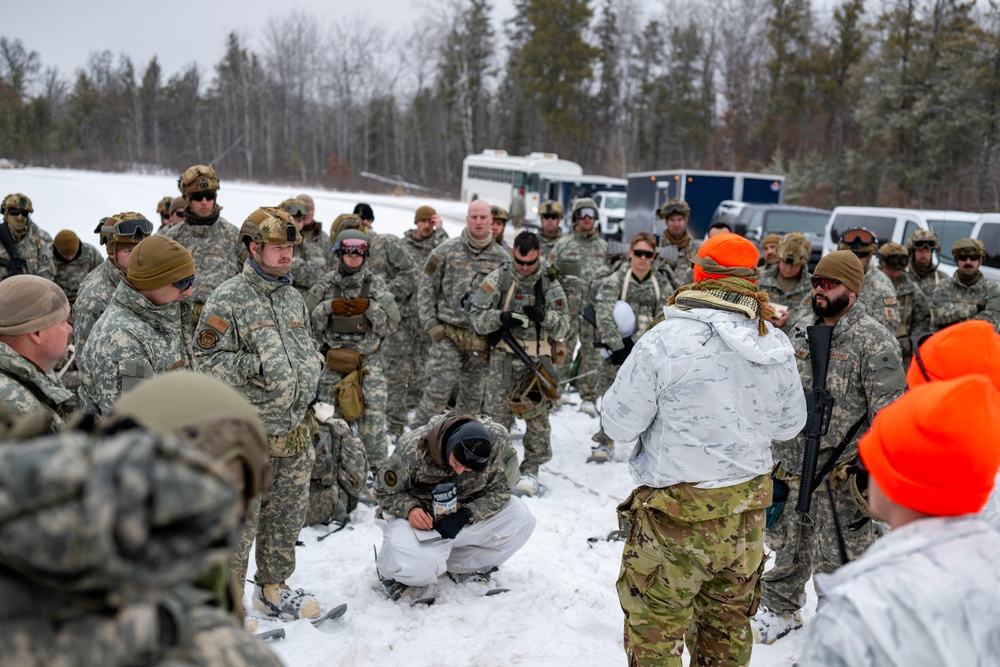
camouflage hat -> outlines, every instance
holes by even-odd
[[[812,251],[812,244],[805,235],[800,232],[791,232],[784,235],[778,244],[777,251],[778,260],[797,266],[803,266],[807,264]]]
[[[129,256],[127,274],[127,280],[136,290],[154,290],[195,275],[195,262],[190,252],[178,242],[166,236],[157,235],[145,239],[137,245]]]
[[[936,233],[930,230],[916,229],[907,240],[907,248],[911,251],[914,249],[917,242],[923,242],[924,245],[928,242],[933,242],[931,249],[936,249],[938,246],[939,239]]]
[[[72,230],[64,229],[55,236],[53,244],[55,250],[62,258],[67,260],[75,258],[80,248],[80,239]]]
[[[578,214],[582,209],[591,208],[594,210],[596,220],[597,203],[591,198],[580,198],[574,202],[572,209],[572,216],[573,220],[578,219]]]
[[[145,238],[153,234],[153,226],[144,216],[135,212],[123,212],[112,216],[102,218],[95,231],[99,236],[101,244],[106,246],[108,255],[112,256],[119,250],[133,247]]]
[[[189,199],[191,195],[198,192],[211,191],[218,191],[220,187],[219,181],[213,167],[204,165],[194,165],[186,170],[178,179],[178,186],[185,199]]]
[[[298,244],[302,243],[302,237],[295,226],[293,217],[282,209],[274,207],[262,207],[251,213],[240,228],[240,242],[246,244],[250,242],[280,244]]]
[[[660,206],[656,213],[657,217],[665,220],[671,215],[676,213],[682,215],[687,222],[690,218],[690,208],[685,200],[677,199],[669,199]]]
[[[555,200],[547,200],[540,205],[539,210],[539,216],[554,215],[558,215],[561,219],[565,213],[561,203]]]
[[[268,442],[258,412],[239,392],[220,380],[206,374],[180,370],[159,375],[124,393],[115,404],[107,419],[111,422],[128,418],[147,430],[159,434],[172,434],[189,443],[223,465],[235,460],[243,462],[246,479],[246,496],[251,498],[260,494],[269,486],[271,477]]]
[[[967,237],[957,240],[952,247],[952,256],[963,255],[977,255],[983,259],[986,255],[985,244],[980,240]]]
[[[33,206],[31,200],[26,195],[19,193],[8,194],[4,199],[0,208],[0,214],[5,214],[10,209],[20,209],[28,211],[29,213],[33,212]]]
[[[315,210],[315,204],[313,199],[310,195],[306,194],[298,194],[295,198],[306,205],[310,210]]]
[[[423,205],[418,207],[415,212],[414,223],[424,221],[430,221],[437,213],[433,207],[427,205]]]
[[[491,206],[491,214],[494,222],[501,222],[505,224],[509,221],[510,217],[507,211],[503,208],[499,206]]]
[[[157,213],[162,216],[167,216],[170,212],[170,207],[172,202],[174,198],[170,196],[164,196],[158,203],[156,207]]]
[[[280,208],[294,217],[303,217],[308,214],[310,207],[300,199],[296,198],[290,198],[283,201],[279,206]]]
[[[331,230],[330,235],[333,242],[341,230],[347,229],[364,230],[364,225],[360,217],[353,214],[340,214],[334,221],[331,226]]]
[[[876,234],[867,229],[860,227],[856,227],[847,230],[842,233],[838,242],[838,250],[849,250],[856,253],[859,252],[876,253],[878,249],[878,238]]]

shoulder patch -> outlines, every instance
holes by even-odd
[[[884,308],[887,321],[894,321],[898,318],[894,308]]]
[[[425,273],[429,275],[435,272],[438,265],[439,261],[438,257],[432,253],[428,259],[425,265]]]
[[[215,329],[221,333],[225,333],[229,326],[229,324],[213,313],[206,322],[207,325]]]
[[[218,342],[219,338],[218,334],[216,332],[209,329],[205,329],[200,334],[197,341],[199,346],[203,349],[211,349],[215,347]]]
[[[480,289],[487,294],[491,294],[494,289],[492,285],[488,281],[481,284]]]
[[[386,470],[383,476],[383,480],[387,487],[394,487],[397,483],[397,476],[393,470]]]
[[[885,305],[894,305],[898,302],[897,301],[895,297],[885,297],[884,300]]]

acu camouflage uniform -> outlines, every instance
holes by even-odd
[[[197,277],[190,300],[193,305],[192,316],[195,320],[199,317],[201,309],[215,289],[228,279],[239,274],[243,263],[244,246],[239,242],[239,229],[221,216],[213,224],[194,224],[189,220],[170,227],[164,235],[182,244],[192,255],[195,261],[197,272]]]
[[[432,340],[429,334],[421,326],[417,305],[418,301],[416,287],[406,312],[401,311],[401,321],[394,339],[394,344],[403,340],[400,354],[393,361],[393,366],[399,366],[399,378],[394,378],[390,388],[398,382],[403,400],[396,400],[394,394],[387,407],[387,420],[389,432],[396,435],[401,435],[407,423],[407,411],[416,408],[423,394],[425,365]],[[420,280],[419,267],[423,267],[434,248],[450,238],[444,228],[436,228],[430,236],[422,240],[414,239],[414,230],[407,230],[404,234],[403,243],[414,264],[418,269],[417,286]]]
[[[983,276],[980,271],[978,280],[974,284],[966,286],[960,280],[957,273],[939,285],[934,292],[932,300],[932,310],[934,327],[939,330],[953,324],[971,319],[980,319],[988,322],[1000,333],[1000,284]]]
[[[53,371],[43,373],[31,362],[20,355],[5,343],[0,342],[0,405],[15,415],[28,415],[37,411],[43,411],[45,415],[46,433],[54,433],[61,429],[73,394],[66,389]]]
[[[912,279],[915,284],[919,287],[926,297],[928,301],[931,301],[933,295],[939,285],[947,281],[951,278],[945,273],[939,269],[933,268],[921,275],[915,267],[912,258],[905,271]]]
[[[524,307],[538,305],[544,307],[544,319],[538,327],[532,322],[526,327],[518,327],[509,331],[533,361],[541,363],[552,378],[556,375],[551,361],[552,343],[565,339],[570,326],[565,294],[559,282],[548,278],[539,257],[535,273],[524,277],[507,263],[490,273],[480,286],[472,300],[470,319],[476,332],[486,337],[504,326],[499,316],[505,311],[524,314]],[[490,375],[484,402],[484,410],[493,420],[502,424],[510,422],[511,416],[506,400],[511,387],[523,386],[527,374],[532,373],[504,342],[500,340],[495,346],[490,358]],[[548,412],[553,408],[551,400],[545,398],[541,405],[525,414],[524,458],[520,466],[521,473],[529,473],[537,477],[540,466],[552,458],[551,431]],[[537,297],[540,291],[545,300],[539,304]]]
[[[418,290],[418,314],[422,328],[433,336],[443,330],[443,336],[432,344],[425,369],[426,385],[416,413],[416,423],[427,423],[431,417],[444,412],[455,384],[460,386],[456,411],[475,415],[481,411],[488,368],[489,354],[485,337],[477,335],[473,330],[466,305],[486,275],[510,259],[510,255],[492,240],[483,250],[477,252],[469,245],[470,236],[466,227],[458,238],[448,240],[437,247],[429,255]]]
[[[608,259],[608,243],[594,230],[590,232],[575,232],[558,240],[547,259],[559,269],[560,276],[574,276],[580,280],[580,299],[583,306],[593,303],[597,285],[590,283],[594,276],[606,270]],[[582,400],[592,402],[596,400],[597,375],[600,371],[603,360],[594,345],[595,335],[594,327],[581,319],[572,318],[566,341],[568,354],[573,355],[578,339],[580,343],[580,361],[577,371],[578,378],[575,382]],[[570,368],[573,364],[567,364],[566,369]],[[572,302],[573,296],[567,295]],[[572,291],[571,286],[566,292]],[[573,371],[565,370],[567,374]]]
[[[865,271],[862,293],[858,295],[857,302],[865,306],[867,314],[881,324],[890,332],[895,334],[900,325],[901,321],[898,302],[896,298],[896,292],[891,280],[880,269],[874,268],[874,264],[870,262]]]
[[[316,396],[322,362],[311,334],[309,316],[302,298],[292,286],[287,276],[280,280],[265,277],[258,272],[252,259],[248,259],[241,273],[225,281],[206,302],[198,324],[194,350],[196,362],[200,369],[218,377],[240,391],[258,411],[271,447],[271,462],[274,472],[272,485],[255,506],[242,528],[234,559],[233,572],[239,582],[245,579],[249,549],[257,536],[255,581],[259,584],[283,583],[295,569],[295,542],[307,512],[310,478],[315,456],[311,441],[317,430],[315,419],[307,408]]]
[[[551,237],[546,236],[540,228],[536,233],[540,247],[540,253],[542,257],[549,257],[556,244],[563,236],[561,228],[557,228],[555,236]]]
[[[876,413],[904,393],[906,381],[897,342],[892,334],[866,314],[864,307],[858,302],[836,323],[833,333],[826,387],[835,400],[827,434],[822,437],[818,460],[821,467],[856,423],[861,423],[829,476],[849,559],[857,559],[874,541],[873,524],[851,498],[847,468],[857,458],[857,442],[870,425]],[[804,432],[792,440],[773,442],[773,458],[780,464],[775,475],[790,486],[789,502],[766,536],[767,545],[776,552],[775,567],[763,575],[762,601],[768,609],[780,614],[794,613],[806,603],[805,585],[811,575],[820,572],[832,572],[841,566],[829,501],[818,492],[812,498],[810,514],[816,525],[804,528],[797,563],[793,562],[798,515],[793,511],[793,500],[797,498],[806,437]],[[814,322],[806,318],[797,325],[790,339],[794,347],[804,391],[812,389],[812,374],[806,327]]]
[[[779,283],[779,264],[775,263],[765,269],[757,284],[759,290],[768,292],[771,302],[789,307],[789,316],[784,326],[779,329],[790,337],[793,333],[795,324],[801,320],[812,316],[812,291],[811,280],[812,276],[807,266],[802,266],[798,281],[790,290],[784,292]]]
[[[313,286],[306,298],[306,306],[311,314],[312,328],[321,354],[325,357],[329,350],[350,350],[362,355],[364,411],[357,423],[359,435],[364,444],[369,467],[373,472],[385,464],[388,455],[387,448],[385,412],[387,393],[382,351],[383,343],[399,322],[399,314],[393,295],[387,291],[384,280],[369,270],[367,257],[360,270],[352,274],[347,274],[337,269],[330,271]],[[324,401],[335,405],[334,386],[346,376],[334,371],[326,364],[320,375],[319,396]],[[363,314],[346,317],[335,315],[331,309],[332,301],[365,298],[370,303]]]
[[[81,407],[84,411],[97,416],[107,415],[121,394],[157,374],[184,368],[195,370],[190,341],[185,338],[183,322],[190,320],[190,305],[186,302],[175,302],[157,306],[123,280],[118,286],[107,309],[94,326],[85,348],[80,353],[79,362],[82,381],[79,391]]]
[[[104,261],[85,278],[72,309],[75,348],[81,352],[84,348],[92,328],[108,306],[118,285],[122,281],[124,273],[114,263],[108,256]]]
[[[293,284],[304,298],[308,292],[319,279],[329,271],[333,261],[331,240],[328,234],[322,230],[322,223],[314,222],[310,227],[301,229],[302,243],[295,247],[291,267],[291,274],[293,278]]]
[[[53,238],[29,219],[25,233],[19,240],[11,229],[11,233],[17,253],[27,264],[27,273],[45,278],[55,282],[55,269],[52,251]],[[10,275],[7,264],[11,259],[4,244],[0,243],[0,281]]]
[[[74,259],[70,260],[65,259],[54,250],[53,254],[54,258],[55,276],[54,280],[65,292],[71,304],[76,300],[83,283],[87,276],[102,263],[102,257],[99,251],[91,245],[81,241],[79,251]]]
[[[931,315],[930,300],[923,292],[909,273],[904,270],[896,281],[892,281],[896,291],[896,297],[901,315],[899,327],[894,333],[900,345],[902,358],[905,366],[909,365],[913,347],[916,341],[924,334],[933,330]]]

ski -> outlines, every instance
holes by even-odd
[[[510,592],[510,589],[506,588],[494,588],[489,590],[485,592],[484,597],[495,596],[504,593]]]
[[[311,619],[310,621],[314,626],[318,626],[327,620],[339,618],[345,614],[348,606],[345,602],[333,608],[325,614],[315,619]]]
[[[284,628],[279,628],[261,632],[254,635],[255,637],[265,641],[275,639],[284,639],[286,636]]]

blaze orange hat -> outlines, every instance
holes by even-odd
[[[868,431],[859,441],[859,451],[862,461],[881,490],[894,503],[928,515],[953,516],[978,512],[982,509],[993,489],[1000,464],[1000,394],[989,377],[977,374],[954,379],[928,383],[914,388],[879,412]]]
[[[729,277],[741,277],[755,284],[760,277],[761,272],[757,265],[759,253],[754,244],[745,238],[733,233],[721,233],[705,241],[700,247],[696,256],[692,257],[694,282],[699,282],[708,279],[719,279]]]
[[[913,387],[929,382],[951,379],[979,372],[990,378],[1000,391],[1000,337],[989,322],[981,320],[968,320],[948,327],[932,335],[914,350],[914,355],[907,373],[908,386]]]

